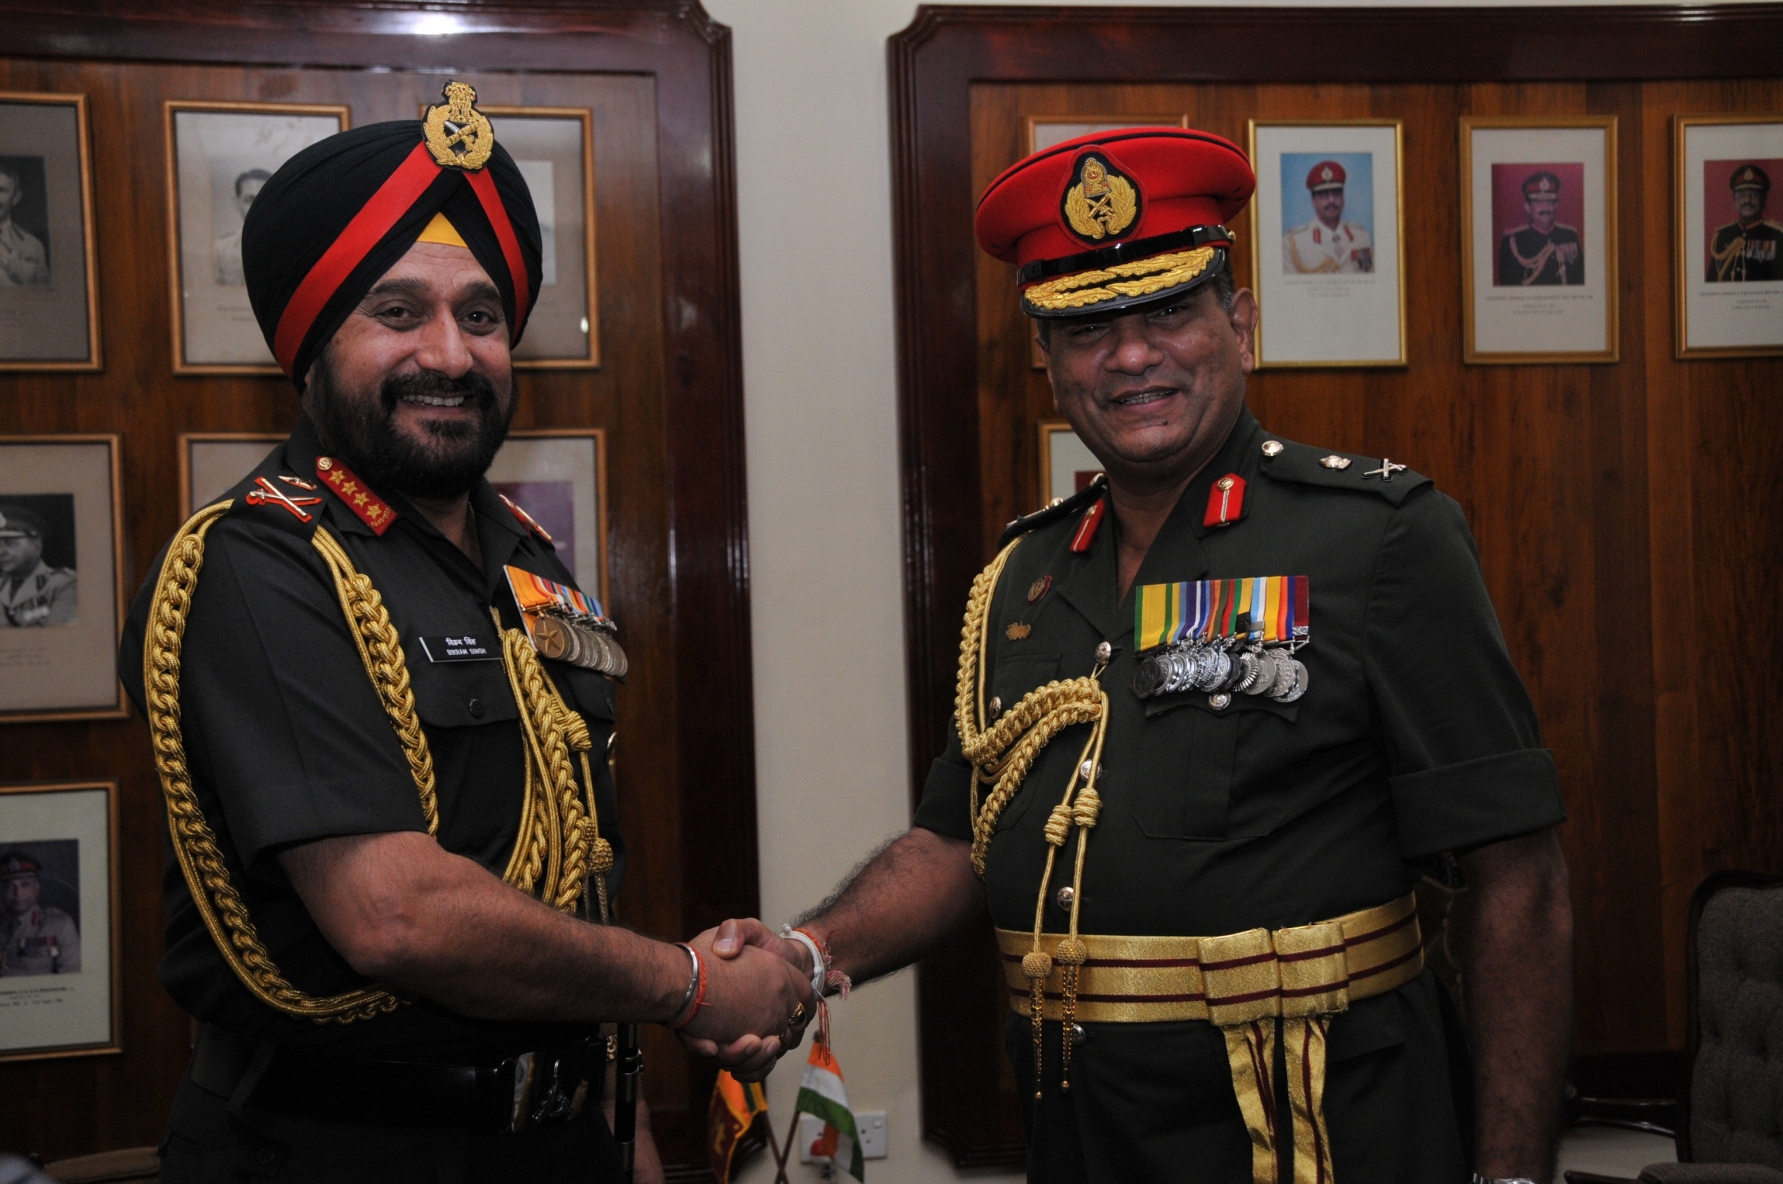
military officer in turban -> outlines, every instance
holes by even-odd
[[[1105,470],[1079,494],[1011,524],[967,598],[951,729],[912,824],[785,939],[750,921],[727,925],[834,987],[888,973],[942,947],[989,910],[1003,976],[1004,1040],[1027,1120],[1029,1179],[1044,1182],[1248,1184],[1551,1180],[1569,1033],[1570,919],[1565,866],[1552,828],[1564,818],[1553,762],[1501,635],[1461,508],[1402,462],[1292,443],[1266,430],[1244,405],[1258,303],[1231,279],[1229,222],[1248,203],[1255,177],[1239,149],[1203,131],[1139,128],[1071,139],[1022,160],[989,184],[976,209],[979,245],[1017,268],[1022,310],[1036,320],[1056,403]],[[1417,897],[1426,874],[1467,885],[1450,917],[1465,984],[1465,1021],[1425,961]],[[1136,215],[1111,243],[1058,216],[1090,171],[1131,187]]]
[[[1767,172],[1757,164],[1747,164],[1736,169],[1729,179],[1737,220],[1717,228],[1712,237],[1706,278],[1708,282],[1755,282],[1783,279],[1783,225],[1764,217],[1771,182]]]
[[[608,1057],[602,1021],[659,1022],[720,1047],[742,1074],[762,1073],[804,1020],[809,983],[783,960],[758,950],[715,959],[711,933],[677,946],[604,924],[624,858],[604,754],[613,729],[618,642],[601,606],[578,590],[547,535],[483,479],[516,407],[512,359],[541,284],[539,220],[521,174],[465,84],[452,82],[426,119],[357,127],[298,152],[261,187],[242,228],[243,279],[267,342],[300,393],[302,415],[288,439],[222,499],[193,515],[163,552],[130,612],[120,672],[150,729],[174,847],[161,982],[200,1025],[170,1121],[161,1178],[167,1182],[272,1177],[281,1181],[612,1180],[622,1167],[600,1103]],[[535,646],[520,607],[521,592],[587,660]],[[638,1147],[640,1176],[659,1178],[647,1139]]]

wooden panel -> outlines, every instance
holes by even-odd
[[[1775,613],[1761,611],[1732,645],[1701,646],[1697,603],[1760,605],[1778,573],[1783,521],[1772,494],[1783,471],[1783,415],[1757,397],[1783,377],[1779,358],[1680,363],[1671,358],[1671,114],[1682,111],[1783,110],[1781,84],[1708,80],[1773,67],[1737,60],[1733,27],[1687,27],[1681,10],[1418,11],[1185,12],[1159,9],[1081,12],[926,8],[892,46],[898,246],[913,794],[945,737],[963,592],[1005,522],[1036,504],[1035,422],[1056,415],[1044,374],[1029,368],[1030,325],[1017,311],[1013,271],[972,250],[969,203],[988,181],[1022,154],[1025,119],[1036,114],[1184,112],[1190,124],[1242,142],[1246,118],[1404,118],[1409,363],[1407,369],[1268,371],[1251,378],[1249,404],[1271,431],[1328,447],[1407,460],[1463,504],[1512,653],[1530,686],[1560,771],[1571,819],[1561,832],[1571,868],[1577,929],[1575,1046],[1584,1054],[1677,1045],[1682,1036],[1684,907],[1699,878],[1716,867],[1775,865],[1783,814],[1774,792],[1782,758]],[[1464,114],[1615,114],[1621,123],[1620,364],[1473,368],[1462,363],[1457,119]],[[965,1030],[987,1009],[961,1003],[959,982],[996,983],[987,937],[973,933],[925,964],[921,990],[925,1133],[965,1163],[1010,1162],[1022,1136],[998,1041]],[[1745,8],[1740,19],[1783,34],[1783,8]],[[1318,63],[1297,59],[1294,42],[1320,46]],[[1654,55],[1656,31],[1669,30],[1670,54]],[[1248,280],[1249,251],[1237,252],[1239,280]]]
[[[465,21],[500,19],[505,35],[465,40],[408,36],[403,14],[315,4],[301,11],[309,31],[290,28],[291,10],[248,4],[132,6],[129,15],[99,23],[51,13],[12,20],[0,89],[84,92],[92,99],[98,259],[108,364],[98,375],[0,375],[0,432],[122,431],[127,581],[132,595],[178,521],[177,433],[197,430],[288,431],[298,408],[284,378],[173,376],[170,346],[161,102],[167,98],[350,104],[353,125],[414,117],[419,102],[436,100],[448,64],[490,104],[592,108],[602,364],[598,371],[521,371],[516,427],[605,427],[610,443],[610,605],[624,629],[633,672],[618,701],[620,822],[632,849],[621,909],[629,925],[672,939],[757,908],[740,379],[726,33],[691,5],[634,6],[626,10],[482,6]],[[125,1019],[122,1056],[3,1066],[0,1081],[17,1101],[0,1120],[0,1145],[54,1157],[159,1141],[169,1101],[187,1061],[188,1023],[153,979],[161,948],[162,808],[141,721],[7,728],[13,779],[116,776],[122,784]],[[666,1031],[648,1029],[646,1084],[666,1158],[691,1170],[701,1163],[711,1070],[692,1065]],[[671,423],[709,423],[702,433],[674,433]]]

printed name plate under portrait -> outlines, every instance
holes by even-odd
[[[1406,364],[1401,146],[1403,125],[1397,120],[1334,121],[1321,123],[1253,120],[1248,122],[1249,149],[1258,177],[1250,222],[1252,281],[1261,309],[1256,346],[1259,367],[1324,366],[1402,366]]]

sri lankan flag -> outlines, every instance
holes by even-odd
[[[733,1155],[739,1142],[749,1131],[757,1115],[767,1113],[768,1105],[764,1089],[760,1083],[744,1083],[737,1080],[727,1071],[720,1071],[709,1107],[708,1124],[708,1146],[710,1167],[720,1184],[728,1184]]]
[[[807,1149],[812,1161],[833,1163],[864,1183],[864,1167],[854,1115],[848,1104],[841,1071],[828,1044],[820,1040],[814,1040],[795,1105],[794,1122],[800,1112],[812,1114],[823,1123],[822,1131]]]

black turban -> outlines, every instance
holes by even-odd
[[[510,332],[510,346],[518,343],[542,279],[540,227],[530,193],[516,164],[499,142],[479,169],[439,165],[426,142],[423,120],[378,123],[334,135],[299,152],[278,169],[253,202],[242,230],[242,256],[248,293],[259,325],[280,366],[302,388],[311,363],[371,287],[410,249],[437,213],[445,216],[498,287]]]

